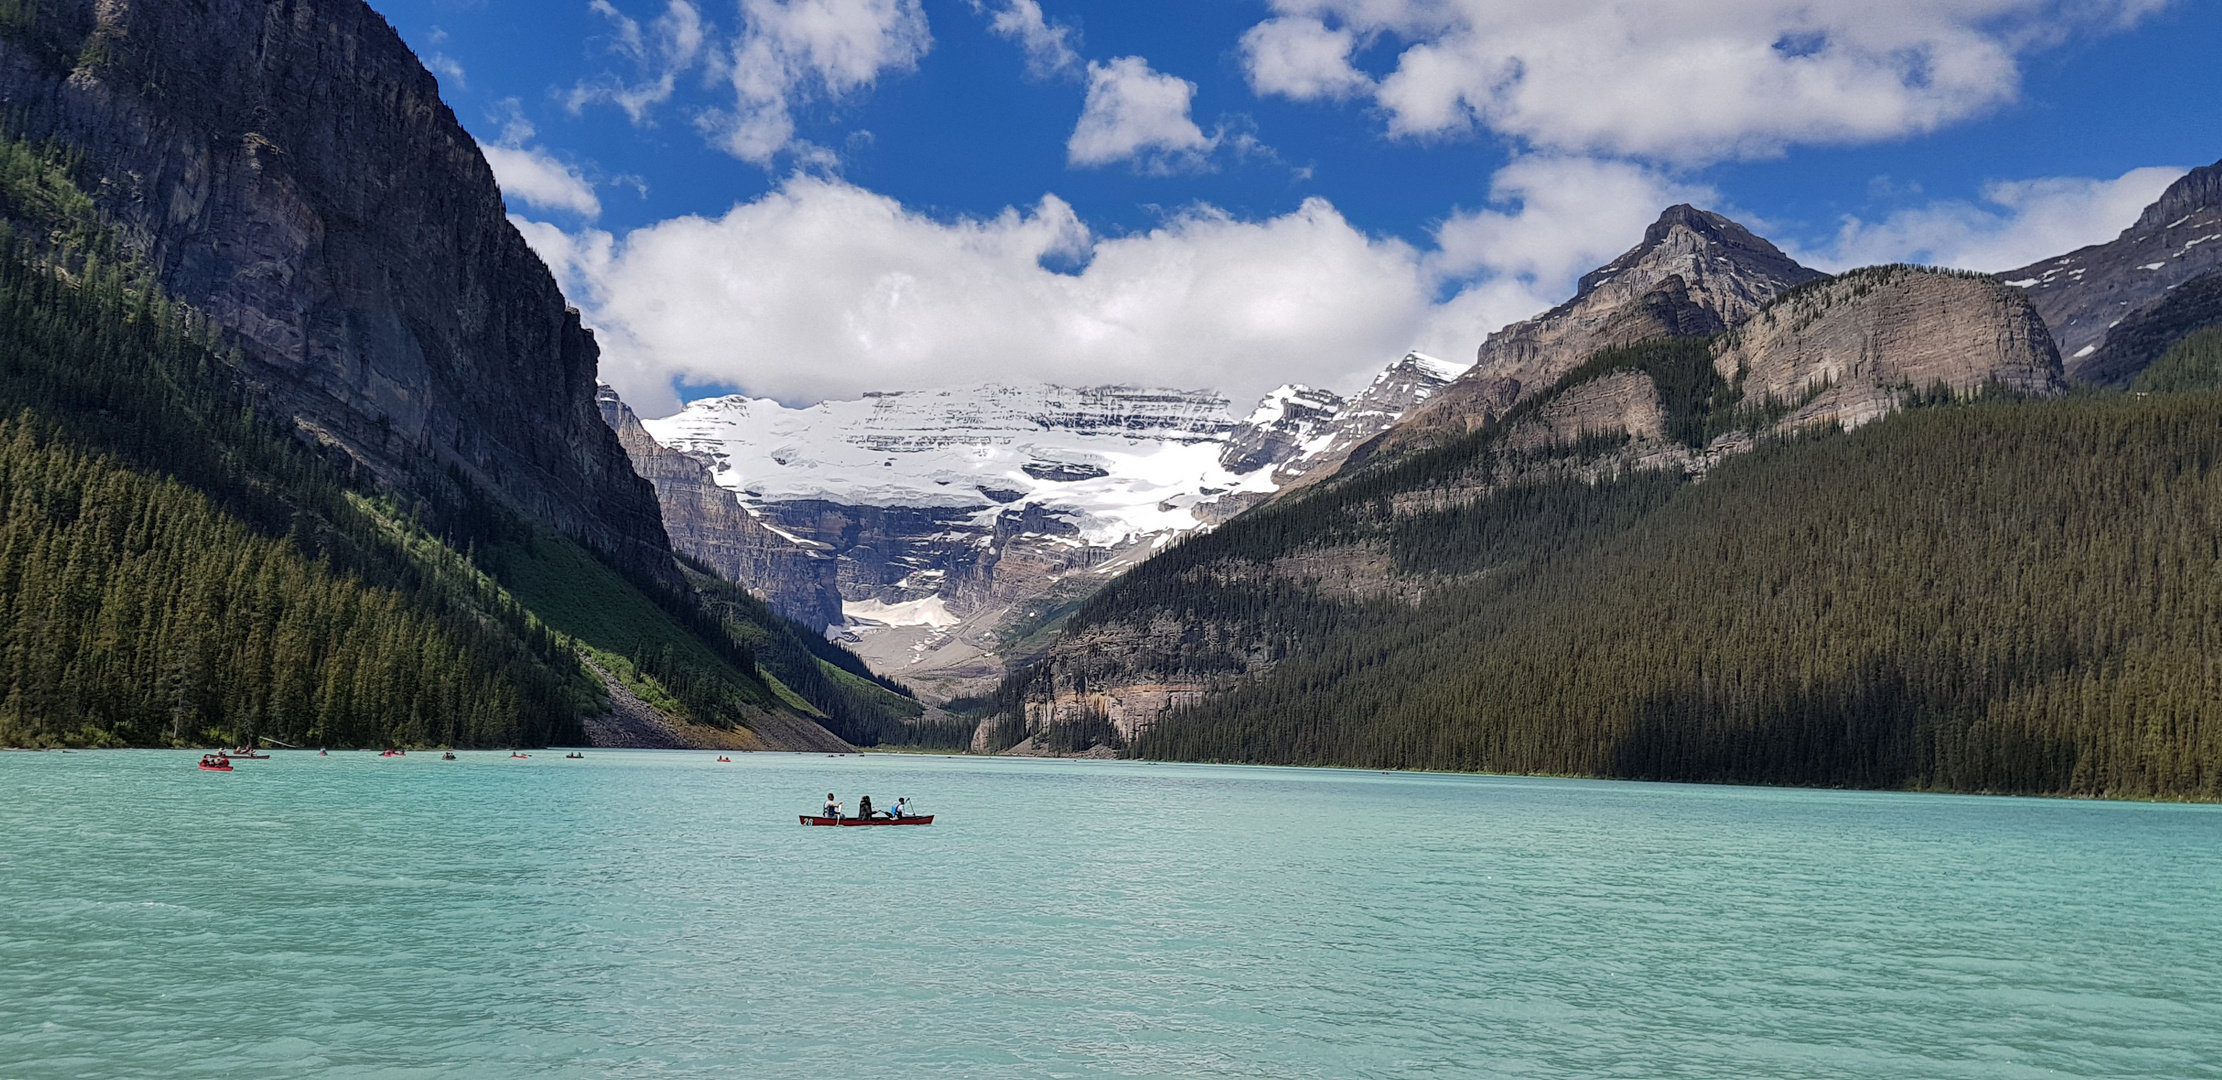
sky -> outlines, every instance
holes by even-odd
[[[705,395],[743,392],[796,405],[878,391],[1025,381],[1216,388],[1243,403],[1287,381],[1350,391],[1410,348],[1465,361],[1490,331],[1567,299],[1580,275],[1628,249],[1664,207],[1683,201],[1730,215],[1820,270],[1904,260],[2001,271],[2115,236],[2184,169],[2222,160],[2222,3],[2207,0],[754,0],[372,0],[441,81],[442,95],[488,156],[514,220],[599,336],[603,378],[651,417]]]

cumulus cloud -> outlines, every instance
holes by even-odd
[[[1994,182],[1984,187],[1981,203],[1950,199],[1894,213],[1875,223],[1847,216],[1829,248],[1802,254],[1811,265],[1832,270],[1886,262],[1916,262],[1987,271],[2013,269],[2053,255],[2113,239],[2186,170],[2173,167],[2145,167],[2113,179],[2049,178]]]
[[[1576,275],[1632,246],[1665,199],[1684,192],[1625,166],[1554,160],[1519,163],[1498,181],[1492,207],[1444,222],[1436,251],[1363,233],[1319,198],[1278,217],[1245,221],[1205,206],[1180,214],[1144,234],[1097,236],[1055,196],[990,218],[934,219],[841,180],[800,176],[718,218],[676,218],[623,235],[514,218],[601,335],[604,376],[649,416],[677,409],[674,381],[730,384],[794,403],[886,390],[1034,379],[1088,385],[1117,382],[1218,388],[1245,400],[1288,380],[1352,389],[1410,347],[1462,358],[1500,323],[1533,314],[1570,294]],[[1589,211],[1556,251],[1545,236],[1579,204]]]
[[[2021,56],[2077,30],[2127,26],[2166,0],[1868,0],[1855,4],[1815,4],[1807,0],[1602,0],[1574,5],[1555,0],[1270,0],[1277,15],[1245,36],[1243,58],[1257,92],[1308,99],[1369,92],[1395,135],[1435,138],[1481,126],[1543,150],[1638,157],[1684,165],[1774,153],[1796,143],[1853,143],[1926,132],[2014,100]],[[1376,81],[1351,65],[1351,47],[1380,39],[1400,46],[1394,69]]]
[[[1357,40],[1349,28],[1330,28],[1316,18],[1285,17],[1270,19],[1255,26],[1244,34],[1241,45],[1244,67],[1253,90],[1260,94],[1276,94],[1297,99],[1340,98],[1372,89],[1372,80],[1352,66],[1350,57]]]
[[[837,98],[874,84],[883,72],[912,70],[932,45],[927,22],[918,0],[740,0],[745,26],[724,60],[735,103],[733,109],[706,111],[697,121],[726,151],[745,161],[768,166],[777,154],[794,143],[795,129],[791,111],[796,102],[818,96]]]
[[[1189,115],[1196,85],[1176,76],[1157,72],[1142,57],[1130,56],[1088,65],[1089,87],[1082,115],[1068,141],[1068,162],[1077,166],[1098,166],[1129,160],[1150,171],[1168,172],[1201,167],[1204,157],[1219,145],[1219,137],[1206,135]]]
[[[993,32],[1019,44],[1027,58],[1029,74],[1037,78],[1078,75],[1084,71],[1080,56],[1070,43],[1071,31],[1066,26],[1049,24],[1037,0],[1006,0],[991,18],[990,27]],[[971,0],[974,12],[985,12],[987,8],[984,0]]]

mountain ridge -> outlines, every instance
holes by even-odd
[[[2179,287],[2222,269],[2222,161],[2193,170],[2173,183],[2113,240],[2087,246],[1994,275],[2004,282],[2026,290],[2057,341],[2071,379],[2117,387],[2125,385],[2157,355],[2146,345],[2108,350],[2113,329],[2143,321]]]
[[[1800,265],[1772,245],[1726,217],[1684,203],[1666,208],[1637,244],[1612,261],[1582,276],[1574,297],[1539,314],[1493,332],[1477,350],[1475,365],[1410,416],[1349,454],[1351,468],[1394,458],[1447,442],[1492,423],[1523,398],[1538,392],[1600,350],[1657,338],[1707,336],[1739,323],[1780,292],[1823,275]]]

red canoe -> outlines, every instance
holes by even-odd
[[[892,818],[852,819],[799,815],[800,823],[807,826],[879,826],[902,825],[930,825],[934,819],[933,815],[913,816],[896,819]]]
[[[199,764],[199,769],[207,771],[235,771],[232,765],[227,762],[219,764],[204,763]]]

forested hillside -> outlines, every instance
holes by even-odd
[[[1602,484],[1528,488],[1405,524],[1385,538],[1404,566],[1466,570],[1420,602],[1347,605],[1267,675],[1159,723],[1137,748],[1147,756],[1578,774],[1618,777],[2123,796],[2222,796],[2222,444],[2222,393],[2198,391],[2142,399],[2096,394],[2055,402],[1990,402],[1916,410],[1863,430],[1779,445],[1724,465],[1701,484],[1669,487],[1665,478],[1640,473]]]
[[[73,179],[76,159],[64,146],[0,142],[0,614],[0,745],[191,744],[259,738],[301,745],[515,745],[582,741],[582,719],[606,707],[601,682],[578,663],[583,650],[678,723],[739,732],[773,711],[813,718],[864,741],[908,741],[919,707],[895,688],[859,676],[861,663],[762,608],[701,581],[687,591],[628,577],[573,541],[517,515],[458,474],[429,492],[382,484],[343,453],[314,449],[285,426],[262,417],[223,333],[190,307],[171,301],[119,247]]]
[[[1606,353],[1493,425],[1461,441],[1247,516],[1158,556],[1100,594],[1070,622],[1056,665],[1037,665],[1004,685],[991,747],[1030,737],[1051,752],[1111,743],[1143,757],[1770,783],[2137,797],[2222,798],[2222,372],[2210,333],[2183,340],[2146,374],[2147,395],[2091,391],[2051,400],[1906,389],[1901,413],[1849,433],[1819,428],[1711,462],[1694,484],[1681,468],[1612,466],[1622,433],[1522,450],[1515,433],[1558,394],[1627,371],[1658,385],[1667,435],[1692,446],[1773,422],[1787,402],[1751,402],[1701,363],[1703,342],[1671,342]],[[1179,688],[1178,705],[1128,739],[1093,706],[1143,684]]]

